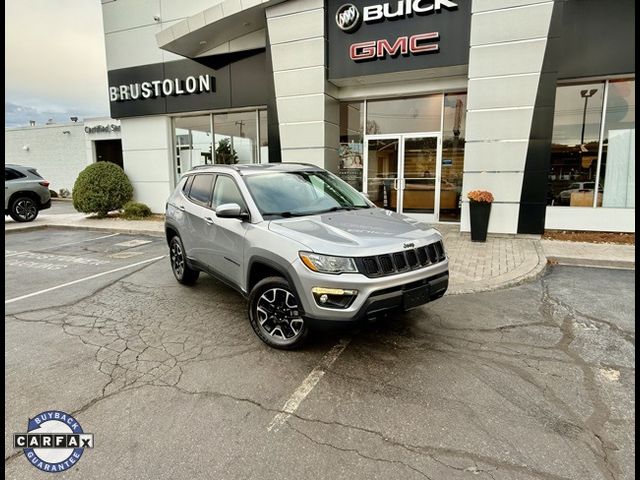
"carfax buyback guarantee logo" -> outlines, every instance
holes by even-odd
[[[52,410],[43,412],[28,420],[27,432],[14,434],[14,448],[22,448],[27,459],[35,467],[46,472],[60,472],[68,470],[76,464],[81,457],[85,448],[93,448],[93,434],[85,433],[80,424],[73,416],[61,411]]]

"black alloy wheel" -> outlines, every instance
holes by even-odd
[[[179,236],[174,236],[170,242],[170,260],[173,273],[178,282],[185,285],[193,285],[197,280],[199,276],[199,271],[191,268],[187,263],[187,261],[184,247]]]

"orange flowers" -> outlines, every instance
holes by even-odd
[[[469,191],[467,195],[468,199],[472,202],[491,203],[493,202],[494,198],[491,192],[482,190]]]

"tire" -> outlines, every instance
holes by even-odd
[[[251,291],[249,298],[248,314],[250,323],[254,331],[263,342],[273,348],[290,350],[298,348],[304,343],[308,333],[308,326],[302,315],[302,311],[299,305],[299,300],[287,281],[281,277],[268,277],[257,283]]]
[[[34,220],[38,216],[39,210],[38,205],[33,198],[26,196],[20,196],[13,200],[10,209],[10,217],[17,222],[29,222]]]
[[[173,273],[178,282],[184,285],[191,286],[197,281],[200,272],[191,268],[187,262],[185,250],[180,237],[176,235],[171,240],[169,244],[170,252],[169,256]]]

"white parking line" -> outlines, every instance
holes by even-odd
[[[45,250],[56,248],[83,243],[96,240],[107,238],[120,235],[120,233],[115,233],[113,234],[97,237],[68,243],[51,247],[46,247]]]
[[[90,280],[103,276],[147,263],[153,262],[162,259],[168,255],[163,255],[150,259],[141,261],[136,263],[121,267],[108,271],[86,277],[70,282],[25,295],[4,301],[7,304],[35,296],[82,282]]]
[[[59,245],[55,246],[50,246],[39,250],[48,250],[77,244],[91,241],[96,240],[112,237],[120,235],[120,233],[115,233],[113,234],[91,238]],[[5,258],[12,256],[19,255],[25,253],[29,253],[25,251],[26,252],[16,252],[8,254],[5,254]]]
[[[298,408],[301,403],[308,395],[349,344],[352,339],[341,339],[340,342],[330,349],[323,357],[319,363],[311,372],[294,392],[284,405],[281,412],[274,417],[266,430],[277,432],[279,429]]]

